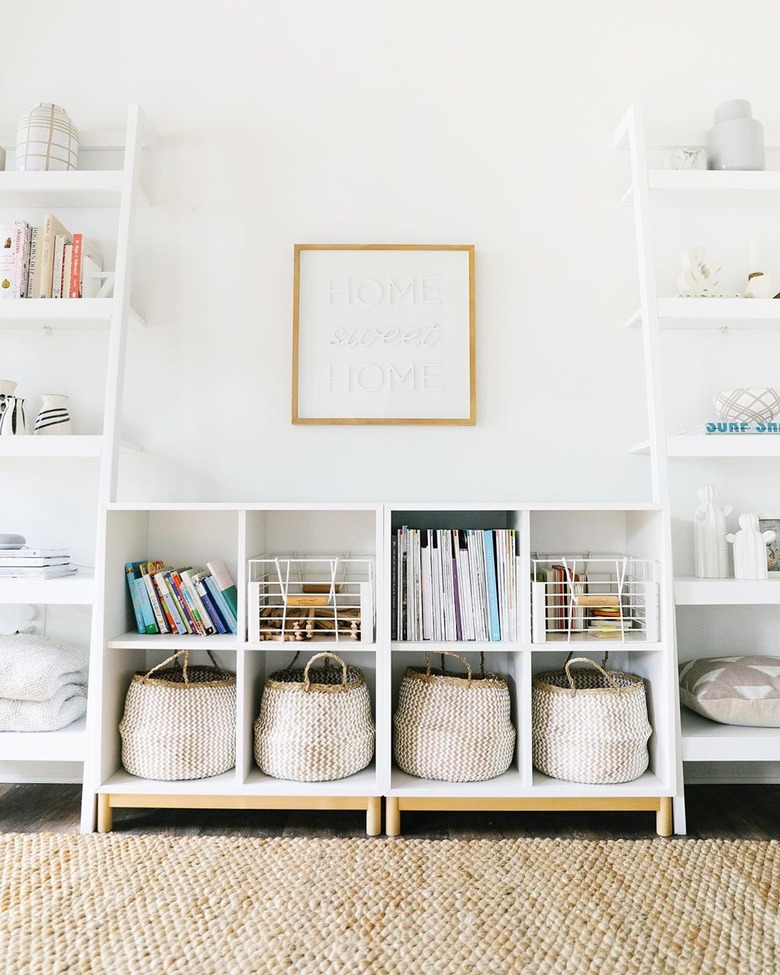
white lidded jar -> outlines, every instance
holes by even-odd
[[[712,170],[742,170],[757,171],[765,169],[765,160],[763,126],[760,122],[752,118],[751,102],[741,99],[733,99],[718,106],[714,112],[715,123],[707,134],[707,146],[708,168]]]
[[[63,108],[51,103],[41,103],[22,117],[18,125],[17,134],[15,163],[17,171],[63,171],[76,169],[79,147],[79,132]]]

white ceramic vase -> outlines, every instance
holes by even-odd
[[[762,533],[759,529],[759,519],[755,514],[745,513],[739,516],[740,531],[726,536],[728,542],[732,543],[734,547],[734,577],[738,579],[747,579],[751,580],[766,579],[768,575],[767,562],[767,544],[775,540],[776,534],[775,530],[768,530]]]
[[[17,171],[63,171],[76,169],[79,146],[79,132],[64,109],[51,103],[42,103],[21,118],[17,131],[15,164]]]
[[[2,420],[2,415],[6,407],[8,399],[14,395],[17,384],[15,381],[7,380],[0,380],[0,423]]]
[[[763,127],[760,122],[752,118],[751,102],[740,99],[735,99],[720,104],[715,111],[715,123],[707,134],[707,146],[708,168],[712,170],[765,170],[765,161]]]
[[[0,422],[0,436],[12,436],[25,435],[29,433],[26,416],[25,407],[25,399],[13,395],[6,398],[5,407]]]
[[[728,549],[726,537],[726,519],[732,510],[730,505],[718,505],[718,488],[712,485],[705,485],[699,489],[698,496],[700,503],[694,514],[694,571],[696,578],[728,578]]]
[[[61,394],[42,394],[42,405],[35,422],[34,429],[34,435],[66,435],[72,432],[71,420],[68,408],[68,396]]]

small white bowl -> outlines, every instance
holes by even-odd
[[[774,419],[780,412],[780,394],[777,389],[769,387],[754,387],[750,388],[738,388],[719,392],[713,398],[713,403],[718,416],[724,421],[751,422],[768,422]]]
[[[21,548],[25,545],[26,541],[25,537],[17,534],[4,533],[0,533],[0,549],[6,550],[17,549]]]

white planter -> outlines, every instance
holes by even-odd
[[[16,155],[16,170],[20,172],[29,171],[63,171],[76,169],[79,146],[79,133],[64,109],[51,103],[42,103],[21,118],[17,132]]]

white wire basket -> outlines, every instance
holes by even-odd
[[[248,634],[250,642],[271,641],[313,641],[325,643],[338,643],[346,641],[374,642],[375,620],[375,560],[369,557],[338,556],[328,557],[305,557],[294,556],[260,556],[248,560]]]
[[[584,641],[594,639],[610,639],[625,642],[632,641],[657,642],[659,638],[659,592],[658,581],[659,565],[657,561],[620,554],[549,555],[532,557],[532,639],[533,643]]]

